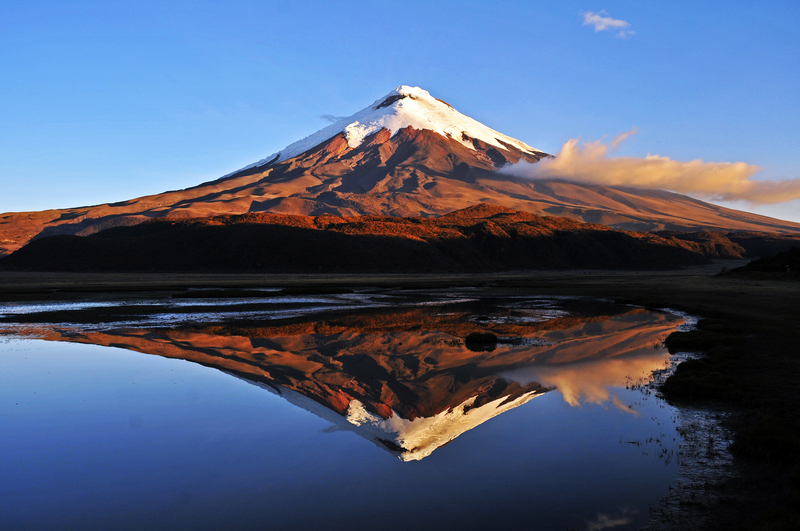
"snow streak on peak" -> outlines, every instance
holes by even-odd
[[[354,148],[360,145],[366,137],[383,129],[388,129],[393,136],[398,130],[410,126],[416,129],[427,129],[457,141],[470,149],[475,149],[470,139],[478,139],[499,149],[507,150],[506,144],[533,155],[543,153],[520,141],[502,134],[465,115],[460,113],[447,103],[431,96],[429,92],[420,88],[402,85],[368,107],[348,117],[343,118],[307,137],[286,147],[282,150],[230,174],[251,168],[282,161],[295,157],[340,133],[344,133],[350,147]]]
[[[423,459],[437,449],[453,440],[462,434],[507,411],[522,405],[534,398],[543,395],[542,391],[534,390],[513,399],[503,396],[478,407],[472,407],[477,397],[473,396],[461,404],[431,417],[419,417],[413,420],[402,419],[395,411],[390,418],[384,419],[367,411],[361,402],[354,400],[350,402],[345,419],[353,428],[349,428],[365,437],[377,441],[391,441],[401,453],[397,456],[403,461],[414,461]]]

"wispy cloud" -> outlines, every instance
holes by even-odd
[[[625,132],[618,135],[612,140],[611,145],[611,150],[616,150],[617,147],[624,142],[629,138],[634,135],[638,132],[638,128],[634,127],[629,131]]]
[[[531,179],[557,179],[580,183],[655,189],[664,189],[718,201],[744,201],[754,204],[780,203],[800,198],[800,178],[778,181],[756,180],[752,178],[762,168],[742,162],[705,162],[701,160],[682,162],[658,155],[648,155],[644,158],[630,157],[608,157],[609,150],[631,135],[634,130],[614,138],[610,144],[599,141],[580,143],[578,139],[571,139],[564,144],[557,155],[534,164],[522,162],[504,167],[498,172]]]
[[[591,522],[587,522],[587,531],[599,531],[629,524],[633,520],[632,516],[627,515],[628,511],[625,510],[623,515],[617,517],[613,517],[602,513],[597,513],[597,518]]]
[[[629,414],[633,415],[634,418],[638,418],[641,414],[630,406],[625,405],[619,398],[618,396],[614,395],[612,398],[612,402],[615,407],[621,411]]]
[[[583,26],[587,25],[594,26],[595,32],[610,30],[617,31],[616,36],[621,38],[625,38],[635,34],[634,30],[630,30],[630,23],[624,20],[611,18],[605,10],[596,13],[589,11],[582,13],[584,19]]]

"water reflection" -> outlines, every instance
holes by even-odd
[[[661,343],[668,334],[684,321],[680,316],[594,301],[560,301],[519,298],[501,301],[464,301],[397,309],[386,308],[323,316],[317,314],[288,320],[197,323],[173,329],[113,327],[96,331],[75,325],[41,325],[33,335],[50,340],[110,346],[164,357],[181,359],[212,367],[262,387],[342,428],[359,434],[405,461],[420,460],[465,432],[548,391],[556,390],[571,407],[593,402],[630,411],[615,395],[612,388],[633,384],[664,366],[667,354]],[[497,336],[497,341],[475,345],[465,339],[476,332]]]

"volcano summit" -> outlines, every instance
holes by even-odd
[[[628,230],[696,230],[800,232],[800,224],[728,209],[672,192],[579,184],[556,180],[530,180],[497,173],[498,168],[521,161],[534,163],[549,155],[494,130],[462,114],[421,88],[402,86],[362,110],[307,137],[266,158],[220,178],[185,190],[171,191],[118,203],[38,212],[0,214],[0,256],[14,252],[32,239],[59,234],[88,235],[110,227],[136,224],[155,217],[188,218],[261,212],[309,215],[335,214],[340,215],[437,216],[483,202],[541,215],[562,216]]]

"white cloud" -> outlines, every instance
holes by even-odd
[[[636,33],[629,29],[630,23],[624,20],[619,19],[615,19],[609,16],[605,10],[595,13],[590,11],[583,13],[584,22],[583,23],[584,26],[589,25],[594,26],[595,32],[610,30],[618,30],[615,36],[622,38],[626,38]]]
[[[571,139],[563,145],[560,152],[553,158],[544,159],[534,165],[523,161],[501,168],[499,172],[520,177],[539,180],[556,179],[580,183],[653,189],[664,189],[718,201],[745,201],[752,204],[770,204],[787,202],[800,198],[800,178],[777,181],[752,179],[761,167],[741,162],[705,162],[701,160],[682,162],[658,155],[648,155],[644,158],[630,157],[608,157],[609,150],[635,131],[617,136],[610,145],[601,141],[587,142],[580,145],[578,139]]]

